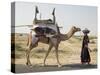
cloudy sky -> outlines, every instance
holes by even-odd
[[[58,24],[58,25],[64,27],[61,30],[62,33],[65,33],[69,31],[72,26],[76,26],[81,28],[82,30],[86,28],[87,28],[91,31],[90,34],[93,35],[97,35],[97,7],[91,6],[85,6],[69,5],[53,4],[34,3],[26,2],[16,2],[15,5],[15,24],[16,26],[23,25],[28,25],[32,24],[35,14],[35,6],[38,6],[39,12],[40,13],[42,14],[41,17],[41,19],[46,19],[51,18],[52,20],[52,14],[51,14],[54,7],[56,10],[55,9],[56,21]],[[19,32],[22,33],[28,33],[30,29],[27,27],[16,27],[16,32],[19,33]],[[40,18],[39,13],[38,17],[38,19]],[[78,34],[80,33],[75,33]]]

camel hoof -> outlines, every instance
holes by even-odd
[[[60,64],[58,64],[59,69],[61,67],[63,66]]]
[[[45,62],[43,65],[44,66],[46,66]]]
[[[26,65],[31,67],[32,65],[32,64],[27,62]]]

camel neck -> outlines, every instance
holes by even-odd
[[[72,37],[73,34],[75,33],[73,29],[72,29],[66,34],[61,34],[61,40],[63,41],[67,40]]]
[[[75,33],[73,29],[72,29],[66,34],[65,34],[67,37],[67,39],[71,38],[74,33]]]

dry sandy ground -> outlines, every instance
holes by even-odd
[[[97,39],[92,39],[92,41],[95,40],[94,42],[96,43],[90,43],[89,46],[91,48],[92,52],[90,52],[91,58],[91,65],[81,65],[80,61],[80,57],[81,47],[82,40],[79,40],[79,37],[78,39],[74,37],[73,37],[70,39],[66,41],[60,43],[59,48],[59,59],[61,64],[63,65],[62,68],[58,68],[57,65],[55,54],[55,52],[54,48],[53,48],[48,57],[46,63],[47,66],[44,67],[43,65],[43,61],[48,48],[48,45],[47,44],[39,43],[38,47],[37,47],[33,49],[32,50],[30,55],[30,59],[33,66],[32,68],[27,67],[26,64],[25,52],[26,46],[27,40],[26,42],[27,38],[26,35],[20,36],[18,33],[15,38],[16,45],[15,48],[16,46],[15,50],[16,54],[15,52],[16,57],[15,55],[16,59],[15,60],[16,68],[16,72],[20,73],[23,72],[31,72],[46,71],[64,70],[82,69],[87,68],[96,68],[97,66],[97,50],[94,49],[97,49]],[[38,70],[39,69],[41,70]]]

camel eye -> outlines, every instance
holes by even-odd
[[[76,27],[74,25],[74,29],[76,29]]]

